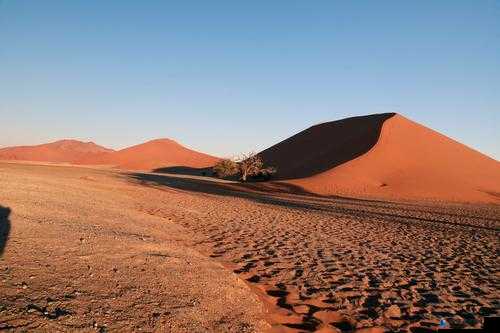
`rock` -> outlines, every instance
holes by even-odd
[[[303,314],[307,314],[309,311],[309,307],[306,305],[297,305],[299,306],[294,306],[293,309],[296,313]]]
[[[314,332],[319,333],[340,333],[343,332],[339,329],[334,327],[328,326],[324,326]]]
[[[345,319],[343,315],[339,312],[332,311],[328,310],[320,310],[322,311],[315,312],[313,316],[318,319],[325,323],[339,323],[345,321]]]
[[[396,319],[401,317],[401,312],[400,308],[396,305],[392,305],[384,312],[384,316],[387,318],[394,318]]]

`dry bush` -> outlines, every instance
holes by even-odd
[[[265,168],[264,168],[260,171],[260,175],[265,179],[268,179],[277,172],[277,169],[274,167],[270,166]]]
[[[213,172],[218,176],[216,177],[224,178],[228,177],[233,176],[239,173],[239,168],[238,163],[230,159],[221,159],[213,168]]]

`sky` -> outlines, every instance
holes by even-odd
[[[260,151],[314,124],[353,116],[387,112],[397,112],[499,160],[500,156],[500,0],[380,1],[301,1],[287,0],[221,1],[31,0],[0,0],[0,146],[36,144],[69,138],[91,141],[116,149],[163,137],[171,138],[191,148],[219,156],[232,156],[249,151]]]

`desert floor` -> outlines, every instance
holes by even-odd
[[[374,327],[373,331],[400,331],[425,332],[436,329],[441,318],[453,327],[479,327],[485,316],[499,315],[498,237],[500,229],[500,206],[378,201],[336,197],[329,198],[260,191],[258,186],[247,187],[195,177],[123,172],[74,167],[0,163],[0,216],[2,227],[0,270],[0,329],[36,331],[140,331],[205,332],[302,331],[345,332]]]

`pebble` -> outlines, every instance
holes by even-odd
[[[400,308],[396,305],[392,305],[384,312],[384,316],[388,318],[400,318],[401,316],[401,312]]]

